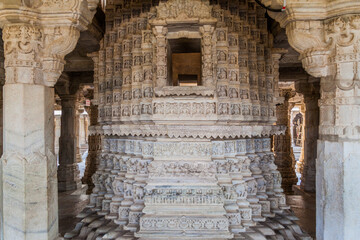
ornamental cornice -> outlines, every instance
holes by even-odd
[[[98,0],[44,0],[26,1],[24,0],[17,4],[0,4],[0,26],[3,30],[6,78],[7,83],[21,83],[36,84],[48,86],[54,86],[57,80],[63,71],[65,63],[64,57],[74,49],[77,43],[81,31],[86,30],[87,26],[90,24],[95,13]]]
[[[285,133],[286,126],[265,125],[263,126],[259,125],[249,126],[227,126],[215,125],[211,126],[183,125],[138,125],[122,124],[120,125],[113,125],[91,126],[89,128],[89,134],[92,135],[120,136],[157,137],[184,138],[210,138],[214,139],[219,138],[225,138],[268,137],[272,135],[279,135]]]

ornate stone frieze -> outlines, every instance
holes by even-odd
[[[283,134],[285,130],[285,126],[219,126],[221,125],[213,126],[188,126],[154,125],[129,125],[109,126],[103,125],[105,126],[98,126],[89,130],[90,135],[99,134],[109,135],[126,136],[132,135],[139,136],[167,136],[173,138],[189,137],[212,138],[231,138],[257,136],[268,136],[276,134]]]

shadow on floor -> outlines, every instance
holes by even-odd
[[[300,220],[296,223],[312,237],[315,239],[316,237],[316,199],[315,194],[307,193],[298,190],[296,193],[298,195],[288,195],[287,197],[287,201],[288,205],[290,205],[292,210],[295,214]]]
[[[73,230],[75,225],[81,220],[75,217],[85,208],[88,203],[89,195],[85,195],[86,189],[81,191],[77,191],[65,192],[59,193],[58,197],[59,201],[59,232],[63,237],[66,232],[69,232]]]

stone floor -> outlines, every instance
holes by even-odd
[[[83,208],[87,205],[89,197],[88,195],[83,194],[84,188],[82,191],[72,192],[59,193],[59,230],[62,237],[66,232],[70,232],[75,226],[79,219],[76,219],[76,215],[81,212]],[[316,207],[315,195],[313,194],[304,193],[300,191],[295,191],[297,195],[291,195],[287,196],[287,200],[292,209],[296,215],[300,220],[297,222],[302,229],[315,239],[316,232],[316,228],[315,205]]]

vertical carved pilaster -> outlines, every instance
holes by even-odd
[[[152,29],[156,37],[156,77],[156,87],[163,87],[167,85],[167,47],[166,40],[167,28],[162,26],[156,26]]]
[[[295,160],[292,149],[291,143],[289,112],[290,107],[289,100],[294,94],[291,89],[283,89],[280,94],[285,98],[284,103],[276,107],[277,121],[277,125],[283,125],[287,126],[287,131],[286,129],[285,135],[280,135],[274,136],[274,146],[275,162],[281,174],[282,178],[282,187],[285,193],[292,193],[292,185],[296,184],[297,180],[295,169]]]
[[[214,27],[210,25],[205,25],[202,27],[200,27],[200,31],[202,35],[202,84],[205,86],[209,87],[213,87],[214,83],[213,76],[212,55],[212,37],[214,29]]]

